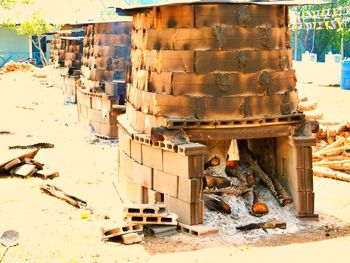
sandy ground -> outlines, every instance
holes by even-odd
[[[115,226],[123,220],[120,201],[112,183],[116,181],[117,143],[105,141],[93,142],[87,129],[78,124],[76,106],[64,104],[61,89],[40,85],[39,80],[31,77],[29,73],[11,73],[0,76],[0,130],[9,130],[13,135],[0,135],[0,152],[5,151],[9,145],[28,144],[40,142],[48,142],[56,144],[54,149],[42,149],[35,159],[60,172],[60,177],[50,181],[44,181],[40,179],[0,178],[0,233],[9,229],[16,229],[20,234],[19,245],[8,250],[3,262],[48,262],[52,263],[57,262],[165,262],[217,262],[221,261],[258,262],[305,262],[309,260],[320,262],[348,262],[350,239],[350,184],[326,179],[315,178],[316,210],[320,215],[319,222],[301,222],[297,224],[309,226],[294,232],[277,232],[259,233],[259,239],[248,236],[228,236],[223,233],[216,237],[200,238],[180,233],[175,236],[164,238],[147,237],[143,243],[127,246],[109,242],[105,243],[101,241],[101,227]],[[299,84],[300,96],[307,96],[318,101],[319,106],[324,112],[326,119],[339,120],[350,120],[350,92],[331,87],[321,87],[304,84]],[[76,196],[87,201],[89,206],[94,209],[94,213],[76,209],[61,201],[40,192],[39,186],[46,183],[51,183]],[[88,219],[81,218],[84,213],[88,213]],[[0,253],[4,252],[6,247],[0,247]]]

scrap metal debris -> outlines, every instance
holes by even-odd
[[[34,148],[39,149],[50,148],[54,148],[54,144],[48,143],[44,142],[46,143],[41,142],[39,143],[37,143],[29,145],[21,145],[9,146],[9,149],[36,149]]]
[[[40,186],[40,189],[42,192],[57,198],[64,201],[69,204],[79,209],[82,208],[86,208],[87,206],[87,202],[83,200],[72,195],[70,195],[66,193],[57,187],[53,185],[47,184]]]
[[[59,176],[58,172],[48,168],[46,168],[44,164],[40,162],[33,159],[39,150],[39,149],[35,148],[34,150],[18,150],[14,151],[12,150],[5,153],[1,155],[0,160],[0,166],[1,176],[19,176],[24,178],[32,176],[41,178],[45,180],[48,179],[53,179]]]

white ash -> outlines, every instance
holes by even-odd
[[[210,225],[219,228],[220,232],[220,238],[226,239],[230,239],[234,238],[234,242],[243,242],[256,240],[263,236],[274,234],[294,233],[309,229],[321,227],[321,222],[307,222],[297,219],[295,213],[295,206],[292,204],[282,207],[266,187],[260,185],[257,189],[259,193],[268,206],[269,208],[269,214],[259,217],[254,216],[250,214],[247,206],[243,197],[229,196],[224,196],[223,200],[229,204],[232,210],[231,215],[224,214],[214,211],[209,211],[206,207],[205,209],[204,224]],[[266,232],[261,229],[246,231],[237,230],[236,227],[253,223],[259,223],[268,221],[273,219],[283,221],[287,223],[287,229],[268,229]]]

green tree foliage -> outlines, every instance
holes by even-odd
[[[31,38],[32,40],[33,45],[38,49],[40,53],[40,57],[44,65],[47,65],[47,61],[41,45],[41,41],[45,35],[45,34],[54,31],[56,31],[59,27],[48,23],[44,20],[42,16],[39,12],[35,12],[32,16],[32,20],[26,21],[21,24],[17,26],[15,26],[16,30],[19,35],[34,36],[36,36],[36,39]]]
[[[302,53],[308,51],[317,54],[318,61],[324,61],[325,56],[328,52],[337,53],[341,53],[341,43],[343,38],[343,45],[344,57],[350,57],[350,34],[349,23],[347,28],[339,29],[313,29],[309,30],[305,29],[301,29],[293,30],[292,33],[291,43],[294,51],[293,55],[294,59],[301,60]],[[296,11],[300,12],[305,11],[316,11],[325,9],[343,7],[345,8],[350,5],[350,0],[336,0],[331,4],[311,6],[305,6],[295,7],[291,8],[292,11]],[[327,20],[334,20],[334,18],[324,18]],[[297,53],[297,59],[295,56]],[[297,52],[294,50],[297,49]]]
[[[0,7],[7,9],[9,9],[17,2],[19,2],[25,4],[29,4],[33,1],[31,0],[19,0],[21,1],[13,0],[0,0]]]

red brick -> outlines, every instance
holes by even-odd
[[[139,233],[127,233],[129,234],[125,234],[121,236],[121,238],[124,244],[128,245],[131,244],[142,242],[144,238],[144,235]]]
[[[202,224],[204,220],[204,202],[202,201],[191,203],[186,202],[168,195],[166,196],[165,197],[165,202],[167,209],[171,212],[175,213],[178,217],[178,221],[185,224],[189,225]]]
[[[202,178],[190,179],[189,179],[179,176],[178,179],[178,199],[182,200],[183,201],[191,203],[193,202],[197,202],[201,200],[202,190],[203,186],[202,182]]]
[[[128,200],[135,203],[146,203],[144,199],[144,187],[134,182],[128,178],[126,178],[126,192]]]
[[[147,166],[155,169],[162,170],[163,168],[163,150],[159,148],[157,148],[150,146],[142,144],[142,163]]]
[[[148,190],[148,203],[151,204],[156,204],[160,202],[162,202],[161,195],[161,193],[150,189],[146,189]]]
[[[123,129],[119,129],[118,132],[119,136],[119,141],[118,145],[121,150],[123,150],[123,151],[127,156],[131,156],[131,139],[126,133]]]
[[[140,164],[142,164],[142,154],[141,143],[138,142],[134,140],[131,140],[131,158]]]
[[[152,189],[153,185],[153,169],[147,166],[139,164],[138,163],[134,161],[133,163],[132,174],[132,180],[136,183],[145,187],[148,188]]]
[[[173,197],[177,197],[178,189],[178,177],[174,175],[171,175],[155,169],[154,172],[153,190],[163,193],[163,194],[167,194]]]
[[[192,156],[186,156],[180,155],[176,153],[167,151],[163,151],[163,171],[167,173],[188,178],[194,178],[203,177],[204,167],[204,158],[202,155]]]
[[[133,165],[134,161],[129,157],[127,156],[123,150],[121,150],[119,151],[120,155],[119,154],[120,161],[119,166],[125,176],[131,179],[133,179]]]

